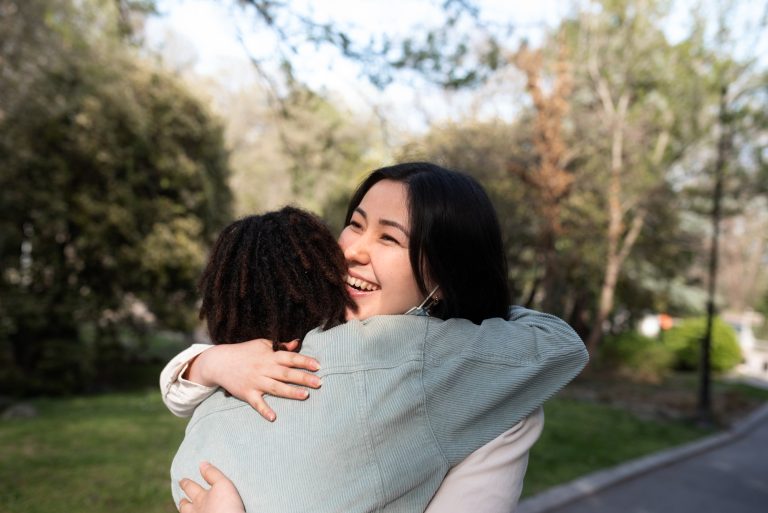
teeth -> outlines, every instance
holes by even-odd
[[[380,288],[376,285],[371,283],[364,280],[347,275],[346,282],[351,286],[358,289],[368,291],[374,291]]]

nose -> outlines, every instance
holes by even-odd
[[[343,241],[342,247],[344,256],[348,264],[356,264],[365,265],[370,262],[370,257],[368,249],[368,243],[366,235],[354,235]]]

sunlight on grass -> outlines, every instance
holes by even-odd
[[[545,425],[541,438],[531,451],[523,495],[528,496],[538,493],[549,487],[566,482],[591,472],[608,467],[666,448],[675,446],[706,435],[709,431],[694,427],[682,421],[665,421],[643,420],[625,411],[613,407],[556,397],[545,405]]]
[[[173,417],[163,406],[158,393],[153,390],[139,393],[126,393],[64,399],[40,399],[31,401],[40,411],[38,418],[0,421],[0,511],[14,513],[76,512],[81,513],[172,513],[176,511],[170,496],[169,469],[173,455],[182,439],[186,420]],[[524,494],[528,496],[596,470],[612,466],[634,458],[696,439],[710,433],[679,420],[646,420],[618,408],[558,396],[545,405],[545,427],[542,437],[532,450]],[[766,393],[738,385],[717,385],[765,400]]]
[[[176,511],[170,496],[169,473],[171,459],[182,438],[186,421],[174,417],[165,410],[156,391],[143,393],[111,395],[83,398],[33,401],[40,411],[38,418],[3,421],[0,425],[0,510],[18,513],[49,513],[53,511],[123,513],[171,513]]]

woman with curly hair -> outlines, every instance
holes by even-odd
[[[213,344],[238,343],[260,338],[275,341],[301,340],[313,328],[329,329],[344,322],[347,308],[357,308],[345,288],[346,263],[337,243],[325,225],[314,215],[293,207],[285,207],[278,211],[241,218],[223,229],[213,247],[199,283],[202,302],[199,313],[200,319],[205,321]],[[273,350],[279,350],[276,341]]]

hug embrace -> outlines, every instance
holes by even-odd
[[[427,163],[417,162],[382,168],[371,173],[352,196],[338,243],[318,218],[294,208],[241,219],[221,231],[201,280],[201,318],[206,321],[213,345],[195,344],[172,360],[160,376],[164,401],[176,415],[193,415],[171,468],[173,496],[182,513],[250,512],[512,512],[521,492],[529,451],[543,427],[542,404],[577,375],[588,361],[582,340],[565,322],[551,315],[509,305],[507,270],[498,219],[485,191],[472,177]],[[198,485],[201,461],[204,477],[211,489]]]

